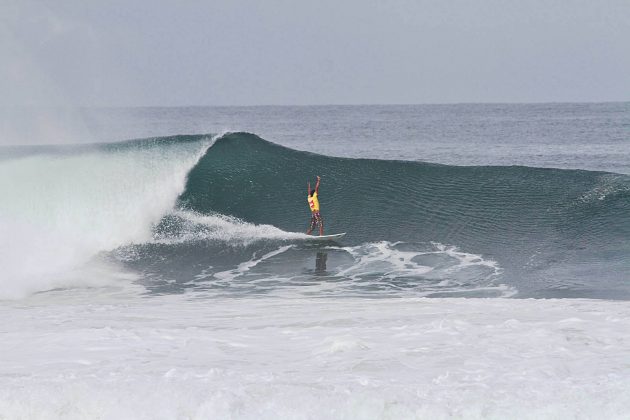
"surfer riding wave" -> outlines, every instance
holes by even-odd
[[[319,188],[321,179],[318,175],[316,185],[314,190],[311,189],[310,181],[307,182],[307,189],[308,195],[307,199],[311,212],[311,218],[310,225],[306,233],[308,236],[318,225],[319,229],[319,235],[322,236],[324,227],[322,218],[320,212],[320,207],[318,197]]]

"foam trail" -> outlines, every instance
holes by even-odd
[[[293,245],[287,245],[281,247],[278,249],[267,253],[259,258],[254,257],[250,260],[242,263],[238,265],[236,269],[215,273],[214,276],[215,277],[222,280],[231,279],[248,271],[262,262],[268,260],[268,259],[285,252],[293,247]]]
[[[246,222],[238,218],[217,213],[205,215],[197,212],[180,209],[170,213],[171,219],[165,222],[165,226],[158,226],[158,231],[153,241],[157,243],[174,244],[200,240],[221,241],[230,246],[245,246],[257,241],[270,240],[304,240],[309,238],[306,234],[294,232],[287,232],[271,225],[265,224],[255,224]],[[173,232],[172,225],[176,226]]]
[[[358,284],[363,288],[371,286],[379,286],[388,289],[396,289],[400,279],[414,279],[409,283],[401,283],[402,290],[414,284],[416,296],[472,296],[478,295],[507,297],[517,294],[516,289],[497,282],[503,269],[497,262],[479,255],[460,251],[457,247],[444,245],[439,243],[413,243],[380,241],[356,246],[339,248],[333,247],[328,249],[346,251],[352,258],[351,262],[342,264],[334,274],[350,280],[349,286],[356,288]],[[364,282],[365,278],[370,278],[370,282]]]
[[[120,145],[40,153],[24,157],[0,161],[0,266],[4,267],[0,279],[0,298],[19,298],[33,292],[66,285],[62,274],[75,269],[89,260],[100,251],[109,250],[127,243],[145,241],[151,238],[152,225],[173,207],[185,186],[187,173],[203,155],[212,142],[209,137],[198,141],[186,142],[142,142]]]

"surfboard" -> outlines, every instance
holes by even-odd
[[[332,241],[340,239],[344,236],[346,235],[345,231],[344,233],[341,233],[329,235],[324,235],[320,236],[316,235],[309,236],[307,240],[318,241]]]

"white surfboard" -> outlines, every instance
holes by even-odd
[[[345,231],[344,233],[341,233],[329,235],[323,235],[321,236],[317,235],[313,235],[309,236],[307,240],[320,241],[332,241],[340,239],[344,236],[346,235]]]

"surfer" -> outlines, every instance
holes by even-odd
[[[312,215],[309,228],[306,233],[309,236],[316,226],[319,226],[319,235],[322,236],[323,234],[323,222],[322,218],[320,214],[320,207],[318,199],[318,192],[321,178],[318,175],[316,185],[314,190],[311,190],[310,180],[307,183],[307,189],[308,195],[307,199]]]

